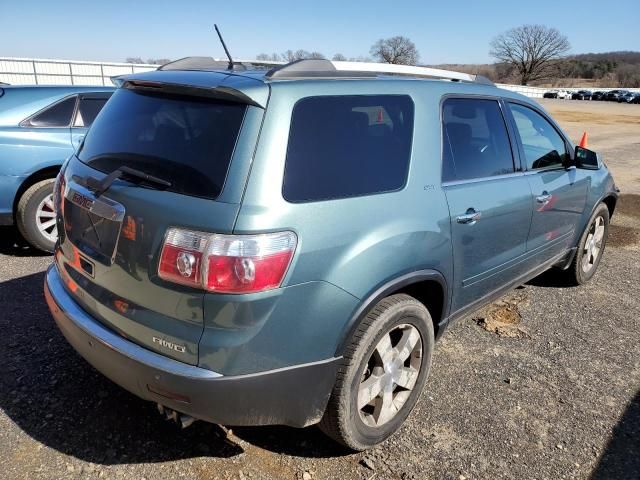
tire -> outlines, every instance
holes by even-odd
[[[581,236],[578,244],[577,251],[571,264],[567,271],[569,281],[575,285],[581,285],[587,282],[592,278],[596,271],[604,253],[608,234],[609,222],[609,211],[607,207],[604,203],[600,203],[592,215],[584,231]],[[594,250],[589,247],[588,242],[590,243],[596,231],[601,231],[601,238],[599,243],[597,239],[594,241],[597,248],[597,255],[593,256]]]
[[[404,294],[396,294],[381,300],[365,317],[355,331],[345,352],[327,408],[319,426],[326,435],[350,449],[361,451],[379,444],[398,430],[410,413],[419,398],[430,371],[435,340],[432,318],[424,305],[412,297]],[[373,399],[367,404],[358,409],[359,392],[362,400]],[[386,393],[372,394],[384,384]],[[380,352],[387,352],[384,356],[388,361],[383,363]],[[359,388],[367,381],[371,389]],[[396,379],[408,388],[404,388],[395,383]]]
[[[18,203],[16,211],[16,224],[21,234],[30,245],[40,250],[47,252],[53,252],[55,244],[55,239],[57,231],[54,223],[50,227],[49,223],[52,219],[55,223],[55,213],[51,204],[55,179],[48,179],[36,183],[26,190],[21,197]],[[49,225],[41,230],[45,225]],[[46,215],[41,217],[39,214]]]

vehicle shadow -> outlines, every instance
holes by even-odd
[[[38,250],[30,246],[21,236],[16,227],[10,226],[0,226],[0,254],[23,257],[31,257],[46,256],[50,254]]]
[[[78,355],[62,336],[49,313],[42,292],[44,273],[38,273],[0,283],[0,303],[4,312],[0,317],[0,365],[0,408],[25,433],[50,448],[85,461],[108,465],[112,464],[161,462],[196,457],[229,458],[244,452],[238,438],[266,449],[292,455],[328,457],[347,453],[327,439],[314,427],[301,430],[279,427],[234,429],[231,436],[221,427],[199,421],[184,430],[160,416],[152,403],[139,399],[102,376]]]
[[[612,436],[608,444],[591,476],[591,480],[628,479],[640,479],[640,389],[613,430]]]
[[[556,268],[552,268],[529,280],[526,285],[551,288],[570,288],[575,287],[575,283],[571,283],[569,276],[564,272]]]

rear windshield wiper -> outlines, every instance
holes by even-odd
[[[172,186],[171,182],[165,180],[148,174],[139,170],[125,166],[121,166],[110,173],[101,180],[99,180],[93,177],[87,177],[85,180],[85,186],[92,190],[96,198],[98,197],[108,190],[115,180],[120,178],[127,177],[131,179],[137,180],[141,183],[145,183],[157,186],[163,188],[168,188]]]

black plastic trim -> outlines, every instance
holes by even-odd
[[[443,306],[440,318],[433,318],[436,326],[440,327],[444,324],[442,320],[447,318],[450,301],[446,279],[440,272],[430,269],[425,269],[406,273],[386,282],[379,286],[362,301],[344,328],[340,341],[336,350],[335,357],[342,356],[353,333],[361,321],[376,304],[382,299],[403,288],[422,281],[429,280],[434,280],[439,284],[443,292]],[[444,329],[438,327],[438,338]]]
[[[0,213],[0,226],[10,226],[14,224],[13,214],[11,212],[7,213]]]

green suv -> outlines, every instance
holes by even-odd
[[[573,146],[555,122],[531,99],[500,89],[482,77],[427,68],[307,59],[260,72],[235,65],[226,70],[206,59],[186,58],[150,72],[126,77],[96,119],[79,150],[65,163],[54,190],[59,235],[54,262],[46,274],[45,295],[55,320],[69,342],[94,367],[127,390],[158,404],[160,411],[186,425],[197,419],[231,425],[283,424],[298,427],[319,423],[325,433],[352,449],[365,449],[382,441],[398,429],[418,401],[430,371],[435,342],[452,322],[553,266],[577,285],[591,279],[601,259],[618,193],[606,167],[594,152]]]

